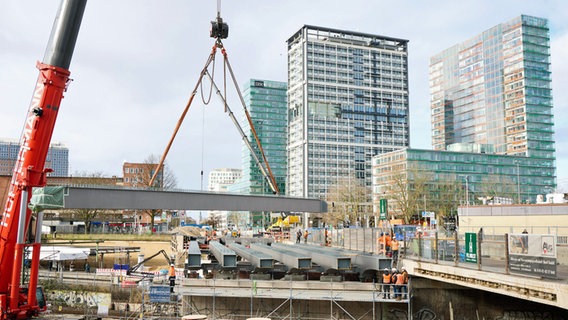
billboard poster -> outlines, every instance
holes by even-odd
[[[477,234],[475,233],[466,233],[465,236],[465,260],[466,262],[477,263],[478,258],[477,255]]]
[[[509,259],[508,264],[510,272],[552,278],[556,278],[557,255],[556,250],[557,239],[555,235],[540,235],[521,233],[523,234],[509,234]]]

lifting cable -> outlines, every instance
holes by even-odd
[[[203,191],[204,173],[204,160],[205,146],[204,148],[205,142],[204,144],[205,138],[205,128],[204,130],[205,124],[205,106],[204,104],[202,111],[202,138],[201,143],[202,141],[201,152],[201,169],[200,173],[201,185],[201,189],[199,190]],[[212,95],[212,90],[213,86],[211,86],[211,93]],[[209,99],[210,101],[211,97],[210,95]]]
[[[216,41],[205,65],[201,72],[197,83],[183,111],[157,167],[150,181],[149,186],[152,187],[157,176],[162,166],[180,127],[190,107],[198,88],[201,88],[202,99],[204,104],[207,105],[211,99],[213,88],[215,88],[216,93],[223,102],[225,111],[229,116],[235,125],[245,143],[263,175],[267,181],[274,194],[278,194],[279,190],[275,179],[269,165],[252,120],[247,108],[243,97],[239,89],[235,75],[229,62],[227,54],[221,39],[228,37],[228,25],[223,22],[218,9],[217,20],[212,22],[211,37],[215,37]],[[246,116],[259,151],[262,157],[263,161],[260,160],[244,131],[235,117],[227,102],[227,69],[228,69]],[[224,59],[223,94],[214,81],[215,61],[215,56],[217,49],[221,49]],[[211,85],[209,95],[206,100],[203,92],[202,80],[205,75],[210,79]],[[203,137],[202,142],[202,151],[201,188],[203,188],[203,154],[204,146]],[[208,66],[213,63],[212,71],[208,72]],[[203,129],[204,127],[204,114],[203,116]]]
[[[268,162],[263,149],[255,128],[251,117],[246,106],[244,99],[238,87],[237,81],[231,66],[228,60],[228,57],[225,50],[223,48],[222,52],[224,57],[225,64],[228,69],[232,79],[240,100],[247,119],[263,160],[265,165],[268,172],[265,176],[269,180],[269,184],[271,184],[272,189],[275,194],[279,194],[279,190],[275,179]],[[253,152],[252,148],[250,152]],[[260,165],[257,160],[258,165]]]
[[[206,100],[203,90],[203,80],[199,81],[201,94],[202,101],[204,105],[204,107],[210,103],[212,95],[213,85],[210,86],[209,90],[209,94]],[[213,54],[213,56],[211,57],[212,69],[212,73],[214,77],[215,71],[215,54]]]
[[[217,44],[215,44],[206,62],[204,67],[201,72],[197,83],[193,90],[179,119],[174,129],[174,131],[169,141],[157,167],[149,183],[149,187],[154,187],[154,182],[164,163],[166,157],[176,136],[191,105],[208,67],[214,59],[215,54],[217,49]]]

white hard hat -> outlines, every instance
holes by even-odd
[[[392,272],[396,272],[398,270],[396,268],[392,268]]]

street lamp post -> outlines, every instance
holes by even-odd
[[[515,160],[515,163],[517,167],[517,196],[518,204],[522,203],[521,202],[520,191],[520,172],[519,161],[517,160]]]
[[[469,176],[466,175],[465,177],[466,189],[466,207],[468,207],[469,203],[469,193],[468,180]]]

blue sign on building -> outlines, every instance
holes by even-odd
[[[170,301],[170,287],[168,286],[152,286],[151,285],[149,294],[150,302],[154,303],[158,302],[159,303],[169,303]]]

